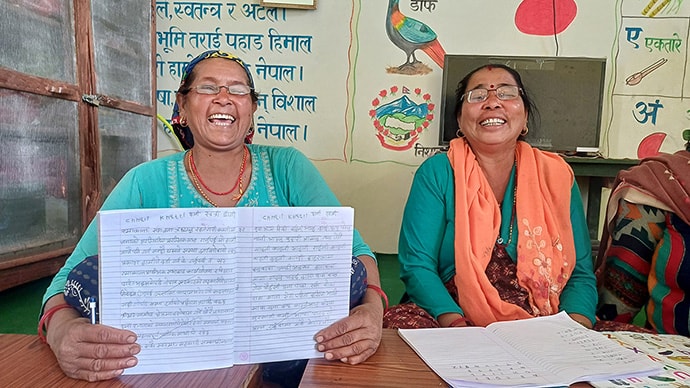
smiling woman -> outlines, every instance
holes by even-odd
[[[539,109],[539,114],[529,113],[529,132],[523,139],[534,147],[553,152],[566,153],[574,152],[583,147],[599,148],[600,139],[599,133],[601,125],[607,62],[605,58],[529,56],[466,55],[447,55],[443,73],[442,96],[440,107],[441,127],[439,145],[446,146],[456,136],[457,126],[456,114],[454,107],[456,100],[455,91],[460,80],[472,70],[487,64],[503,64],[517,71],[531,93],[530,98]]]
[[[210,50],[193,59],[184,70],[171,121],[173,129],[186,151],[144,163],[130,170],[117,185],[100,210],[151,208],[259,206],[265,207],[288,206],[340,206],[339,202],[313,164],[295,148],[252,145],[253,115],[257,108],[257,98],[251,73],[243,61],[233,54]],[[82,297],[80,288],[67,286],[79,283],[97,295],[97,225],[91,223],[63,268],[58,272],[45,294],[43,318],[47,339],[63,370],[71,377],[90,380],[101,380],[116,377],[126,368],[135,366],[140,348],[136,341],[136,333],[103,325],[91,325],[83,317],[88,312],[81,308]],[[315,346],[328,359],[342,360],[350,364],[360,363],[372,355],[380,344],[383,307],[378,292],[380,280],[374,255],[355,229],[352,250],[351,306],[350,315],[314,334]],[[286,387],[298,383],[306,361],[298,361],[284,365],[265,365],[266,379],[280,380]]]
[[[474,325],[485,326],[493,322],[556,314],[562,310],[586,327],[593,327],[597,297],[592,264],[590,241],[580,194],[571,169],[560,156],[533,148],[521,139],[526,135],[528,118],[536,109],[519,73],[507,66],[491,64],[474,69],[460,81],[456,89],[455,113],[459,128],[459,137],[451,141],[448,153],[435,155],[422,163],[415,175],[403,216],[398,255],[406,291],[402,304],[391,308],[384,314],[384,327],[399,328],[442,327]]]

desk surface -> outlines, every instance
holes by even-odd
[[[0,334],[0,363],[2,371],[0,375],[0,387],[99,387],[161,387],[172,386],[189,387],[194,386],[260,388],[262,383],[258,365],[237,365],[231,368],[180,373],[155,374],[122,376],[116,379],[95,383],[67,378],[59,367],[51,350],[34,335]]]
[[[429,368],[405,342],[400,338],[395,329],[384,329],[381,344],[376,353],[365,362],[357,365],[349,365],[336,361],[328,361],[322,358],[316,359],[311,359],[308,363],[299,387],[304,388],[339,387],[445,387],[449,386]]]
[[[448,387],[448,384],[435,374],[399,336],[396,329],[384,329],[381,344],[376,354],[363,363],[356,365],[349,365],[336,361],[327,361],[323,358],[311,359],[308,363],[299,388],[349,387],[353,388],[362,387],[421,387]],[[586,383],[575,383],[570,388],[579,388],[592,387]]]

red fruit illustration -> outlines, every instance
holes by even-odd
[[[653,133],[647,136],[640,142],[638,146],[637,155],[638,159],[642,159],[648,157],[658,155],[662,144],[667,134],[662,132],[656,132],[658,133]]]

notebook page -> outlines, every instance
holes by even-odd
[[[516,387],[529,383],[533,386],[550,386],[557,378],[539,365],[525,358],[483,327],[463,327],[457,328],[401,329],[397,330],[401,337],[424,361],[431,369],[452,386],[465,387],[484,387],[493,386]]]
[[[237,245],[236,234],[237,213],[233,209],[145,209],[99,212],[99,273],[100,295],[99,303],[101,323],[134,331],[142,348],[137,367],[125,369],[125,374],[176,372],[219,368],[233,365],[233,323],[235,305],[236,269],[234,254]]]
[[[346,207],[326,208],[273,207],[269,208],[241,208],[239,220],[238,283],[235,348],[236,353],[235,360],[238,364],[321,357],[321,353],[315,350],[314,336],[317,331],[348,315],[354,210]]]
[[[532,387],[565,386],[578,381],[586,381],[588,376],[610,376],[614,378],[622,373],[635,374],[653,372],[659,369],[643,356],[635,354],[617,345],[600,334],[582,327],[562,312],[555,315],[511,321],[495,322],[485,328],[477,327],[399,330],[399,334],[436,373],[453,386],[464,387]]]
[[[660,371],[659,366],[645,356],[628,351],[598,332],[585,328],[571,319],[564,311],[555,315],[510,322],[498,322],[488,327],[497,335],[526,357],[543,366],[552,373],[561,377],[563,383],[573,383],[579,381],[596,380],[629,376],[643,376]]]

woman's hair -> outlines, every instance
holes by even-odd
[[[517,85],[520,89],[520,96],[523,102],[530,126],[538,127],[540,122],[539,112],[535,104],[527,90],[523,82],[519,73],[514,69],[502,64],[486,64],[475,69],[470,72],[459,82],[455,92],[455,116],[457,117],[461,112],[464,101],[463,97],[467,91],[467,86],[470,79],[476,72],[485,68],[498,68],[506,70],[515,80]],[[520,135],[520,139],[522,139],[523,135]]]

